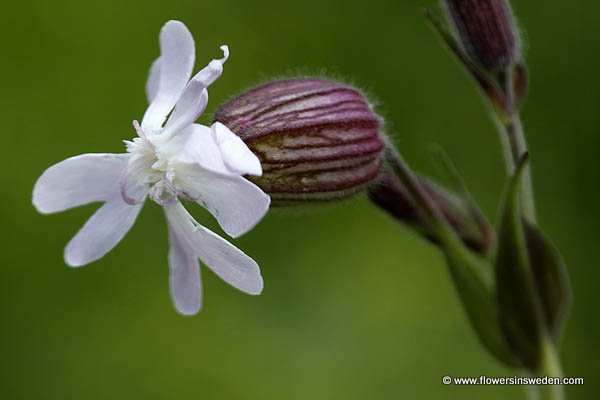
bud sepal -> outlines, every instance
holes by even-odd
[[[445,0],[446,17],[455,28],[451,29],[438,17],[426,9],[425,16],[446,45],[476,82],[490,102],[501,119],[507,119],[517,111],[527,92],[527,71],[521,57],[518,34],[508,3],[504,0],[476,0],[468,7],[464,7],[465,0]],[[499,4],[490,5],[489,1]]]
[[[381,153],[384,146],[382,132],[382,119],[376,115],[363,94],[353,87],[320,78],[300,78],[274,81],[247,91],[222,106],[215,115],[215,120],[224,124],[237,134],[260,159],[263,170],[262,178],[249,178],[270,195],[275,205],[295,204],[300,202],[333,200],[348,197],[364,188],[378,177],[382,163]]]

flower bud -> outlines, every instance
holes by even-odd
[[[381,154],[384,144],[381,132],[381,120],[373,111],[362,93],[349,86],[319,78],[277,80],[252,89],[240,95],[223,105],[216,113],[215,120],[224,124],[241,138],[261,161],[263,172],[261,177],[249,178],[270,195],[275,204],[294,204],[298,202],[331,200],[347,197],[359,191],[378,176],[382,162]]]
[[[517,61],[520,55],[518,34],[510,6],[506,0],[444,0],[445,7],[449,18],[455,28],[462,46],[470,58],[488,71],[498,71],[507,67]]]
[[[547,342],[557,343],[561,332],[565,314],[570,302],[570,288],[565,264],[559,252],[543,231],[524,216],[521,201],[521,182],[529,158],[525,154],[518,165],[505,193],[504,205],[499,230],[498,252],[495,262],[495,286],[498,308],[498,318],[505,340],[517,361],[531,372],[538,373],[543,367]]]
[[[481,214],[467,204],[462,199],[437,185],[423,178],[419,178],[419,183],[466,246],[476,253],[485,255],[489,253],[494,243],[494,236],[493,229]],[[436,245],[440,243],[434,232],[420,213],[418,208],[400,181],[387,171],[384,171],[377,183],[369,187],[369,198],[377,205],[399,221],[411,227]]]

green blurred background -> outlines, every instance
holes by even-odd
[[[425,23],[420,9],[437,6],[435,1],[207,1],[107,0],[98,2],[29,0],[5,4],[0,32],[0,67],[2,128],[0,294],[0,399],[202,398],[207,399],[482,399],[524,399],[523,388],[494,386],[451,387],[442,385],[441,376],[513,376],[483,351],[469,327],[438,251],[370,205],[364,196],[334,206],[270,213],[253,232],[234,242],[259,262],[267,286],[260,297],[252,297],[233,290],[204,268],[205,306],[199,315],[188,319],[175,313],[168,294],[167,235],[160,207],[150,203],[123,242],[103,259],[77,271],[62,263],[62,248],[97,206],[93,205],[50,216],[38,215],[30,203],[33,183],[45,168],[67,157],[85,152],[123,152],[121,140],[133,138],[132,119],[140,119],[145,109],[144,84],[151,61],[158,55],[157,33],[167,19],[183,19],[196,38],[198,68],[219,55],[218,45],[228,43],[232,53],[222,78],[211,87],[210,114],[222,102],[254,83],[297,71],[328,74],[350,80],[374,94],[395,143],[415,169],[432,174],[430,144],[441,143],[455,161],[488,216],[495,221],[504,175],[498,136],[476,89]],[[600,94],[600,3],[590,0],[512,2],[523,31],[533,85],[523,115],[532,154],[540,222],[561,249],[570,269],[574,298],[561,349],[566,375],[586,377],[585,385],[566,388],[570,399],[591,399],[600,394],[598,296],[599,144]],[[209,226],[218,228],[197,206],[191,211]]]

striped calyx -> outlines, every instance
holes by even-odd
[[[520,58],[518,30],[516,28],[512,12],[507,0],[444,0],[448,16],[455,28],[461,43],[470,58],[489,71],[497,71],[508,67]]]
[[[215,115],[215,120],[224,124],[241,138],[260,159],[263,170],[263,176],[249,178],[270,195],[275,204],[294,204],[299,202],[332,200],[347,197],[359,191],[378,176],[382,162],[381,154],[384,144],[380,131],[382,121],[373,111],[361,92],[346,85],[320,78],[280,80],[268,83],[245,92],[222,106]]]

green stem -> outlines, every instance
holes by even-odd
[[[521,158],[528,152],[523,129],[519,113],[515,112],[503,122],[503,129],[506,136],[509,149],[507,156],[508,173],[512,175],[516,166]],[[530,221],[535,222],[536,216],[534,196],[530,168],[531,167],[527,166],[523,176],[522,183],[523,212]]]
[[[455,232],[444,217],[442,213],[424,189],[414,174],[401,156],[392,145],[386,146],[385,155],[388,164],[395,175],[402,183],[412,197],[423,216],[435,235],[442,241],[446,240],[453,241],[459,240],[456,236]]]
[[[500,75],[508,109],[503,110],[496,108],[498,118],[500,119],[501,133],[505,138],[502,142],[505,148],[505,156],[508,173],[511,177],[515,169],[521,159],[528,151],[523,128],[519,112],[518,102],[515,95],[514,88],[514,70],[511,68]],[[522,193],[523,211],[526,217],[532,222],[536,222],[536,214],[534,196],[530,167],[526,166],[522,180]]]
[[[556,348],[553,342],[547,337],[542,344],[542,358],[538,374],[539,377],[543,377],[562,378],[563,376],[559,356]],[[539,385],[535,386],[530,386],[526,387],[528,400],[565,400],[566,398],[563,385]]]
[[[542,358],[540,367],[539,376],[557,377],[562,378],[563,376],[560,360],[556,347],[550,338],[546,338],[542,344]],[[563,385],[542,385],[538,387],[540,395],[540,400],[562,400],[566,399]]]

